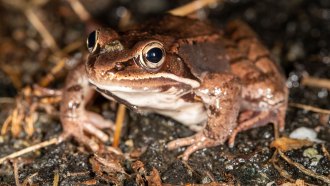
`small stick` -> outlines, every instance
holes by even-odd
[[[29,185],[33,185],[33,183],[32,178],[36,176],[37,175],[39,174],[37,173],[35,173],[29,176],[23,181],[22,185],[25,186]]]
[[[91,19],[91,17],[89,13],[81,3],[79,0],[68,0],[68,1],[70,4],[75,13],[76,13],[81,21],[86,22]]]
[[[7,118],[3,124],[3,125],[1,129],[1,135],[5,135],[8,130],[9,125],[12,121],[12,112]]]
[[[221,0],[194,0],[196,1],[192,1],[192,2],[177,8],[170,10],[169,13],[173,15],[180,16],[184,16],[196,11],[202,8],[211,4],[213,4],[218,2]]]
[[[297,103],[289,103],[289,106],[303,109],[305,110],[314,112],[324,114],[330,114],[330,110],[324,109],[322,109],[308,105]]]
[[[16,186],[21,186],[20,182],[19,181],[19,176],[18,169],[17,160],[14,160],[13,162],[14,174]]]
[[[330,184],[330,178],[316,173],[306,168],[302,165],[298,163],[294,162],[282,152],[279,149],[278,151],[279,155],[288,163],[291,165],[295,166],[297,168],[304,173],[308,175],[317,179],[319,179],[325,182],[325,183]]]
[[[120,104],[119,103],[119,108],[118,108],[116,120],[115,125],[115,130],[113,144],[112,146],[114,147],[118,147],[120,139],[121,132],[125,116],[125,113],[126,109],[124,105]]]
[[[0,104],[11,104],[15,102],[15,99],[11,97],[0,97]]]
[[[36,29],[39,33],[40,33],[44,40],[53,52],[59,51],[59,48],[55,40],[48,30],[39,18],[35,13],[33,9],[31,8],[27,8],[24,12],[26,16],[30,22]]]
[[[65,66],[66,65],[67,57],[65,57],[65,55],[77,49],[82,46],[82,42],[79,40],[80,41],[76,41],[71,44],[67,46],[63,49],[56,52],[50,57],[52,58],[56,58],[60,57],[59,61],[56,64],[47,75],[44,76],[38,84],[43,87],[47,86],[47,85],[55,79],[55,75],[62,71],[62,70]],[[57,62],[57,59],[56,60]]]
[[[327,150],[324,144],[322,144],[322,150],[326,158],[327,157],[330,161],[330,154]]]
[[[45,75],[42,79],[38,84],[43,87],[47,86],[47,85],[55,79],[54,75],[56,74],[64,68],[65,64],[65,58],[63,58],[52,68],[51,72],[49,72],[46,76]]]
[[[53,186],[58,186],[59,184],[59,172],[60,171],[56,170],[55,169],[54,174]]]
[[[5,161],[9,159],[15,158],[27,153],[43,148],[57,143],[59,141],[58,138],[52,138],[52,139],[40,143],[26,148],[19,151],[15,152],[0,159],[0,164],[1,164]]]
[[[302,86],[303,85],[312,87],[325,88],[329,90],[330,90],[330,81],[329,79],[317,78],[308,76],[304,76],[301,82]]]
[[[276,170],[278,171],[281,176],[288,180],[292,182],[294,182],[294,180],[289,173],[285,170],[278,164],[277,165],[278,159],[276,158],[278,154],[278,149],[276,149],[273,154],[270,160],[270,161],[273,165]]]
[[[8,76],[11,80],[13,84],[16,89],[21,89],[22,85],[21,79],[21,74],[12,66],[7,64],[1,63],[1,68],[4,73],[8,74]]]
[[[83,171],[85,172],[78,172],[70,173],[72,172],[67,173],[67,175],[65,176],[70,177],[85,176],[89,174],[91,172],[87,171]]]

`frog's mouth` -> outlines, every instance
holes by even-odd
[[[192,89],[196,88],[200,86],[200,82],[192,79],[177,76],[173,74],[167,73],[160,73],[148,74],[131,74],[130,76],[124,75],[119,74],[109,75],[105,78],[92,76],[89,79],[92,84],[99,88],[104,89],[111,91],[135,92],[153,91],[155,92],[167,90],[171,87],[178,87],[184,89]]]
[[[102,94],[104,96],[111,100],[115,100],[117,102],[121,104],[123,104],[129,108],[130,109],[136,112],[138,112],[137,107],[133,105],[127,101],[123,98],[121,98],[118,96],[117,96],[111,92],[107,90],[98,88],[95,89]]]
[[[168,109],[169,105],[172,107],[176,107],[176,101],[184,95],[190,93],[191,93],[191,88],[179,86],[171,86],[155,88],[143,87],[140,88],[126,87],[123,85],[109,85],[95,84],[91,81],[94,86],[96,86],[96,90],[109,99],[114,100],[125,105],[134,110],[138,108],[149,108]]]

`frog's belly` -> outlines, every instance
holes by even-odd
[[[202,104],[201,103],[197,104],[188,104],[179,109],[175,110],[165,110],[155,109],[155,112],[172,118],[186,125],[191,129],[195,131],[199,131],[199,130],[203,129],[207,119],[207,116],[204,108]],[[179,99],[178,102],[182,102]]]
[[[123,100],[128,104],[139,107],[138,110],[145,112],[152,112],[167,116],[172,118],[188,126],[193,130],[197,131],[202,129],[207,119],[207,114],[203,104],[200,102],[188,102],[181,98],[181,96],[171,94],[167,94],[156,92],[122,92],[112,91],[111,93],[117,97]],[[110,95],[103,94],[107,97]]]

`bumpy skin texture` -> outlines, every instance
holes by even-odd
[[[229,138],[229,145],[233,147],[236,133],[272,122],[282,130],[284,129],[284,124],[288,93],[284,78],[272,60],[268,51],[260,42],[252,30],[242,22],[236,21],[229,23],[225,30],[220,31],[209,24],[201,21],[186,18],[167,15],[154,21],[148,22],[125,32],[116,32],[111,29],[101,29],[98,33],[97,49],[91,53],[86,63],[86,72],[81,65],[69,75],[64,92],[64,97],[61,106],[61,119],[64,130],[63,137],[72,136],[93,150],[97,150],[98,146],[86,133],[105,141],[109,138],[100,130],[113,125],[97,114],[86,111],[84,107],[90,96],[91,89],[88,82],[92,83],[104,95],[138,111],[156,112],[173,118],[185,124],[194,124],[195,119],[202,118],[204,126],[195,135],[185,138],[174,140],[168,144],[168,149],[173,149],[188,146],[182,157],[186,161],[192,153],[201,148],[210,147],[222,144]],[[152,42],[160,43],[164,50],[164,61],[158,69],[148,69],[143,64],[143,50]]]
[[[109,128],[113,129],[114,126],[112,122],[93,112],[85,110],[85,105],[91,98],[95,90],[90,86],[86,75],[85,75],[85,67],[83,64],[78,66],[75,70],[70,73],[67,78],[65,88],[64,86],[62,101],[60,107],[60,117],[64,131],[61,136],[59,140],[63,140],[71,136],[94,151],[98,150],[98,145],[95,141],[91,139],[91,136],[94,136],[104,142],[108,141],[109,137],[100,129]]]
[[[199,133],[192,137],[176,140],[169,143],[169,148],[173,149],[184,146],[191,145],[185,152],[183,158],[188,159],[189,155],[196,150],[204,147],[213,146],[224,143],[228,139],[229,146],[233,147],[236,136],[238,132],[244,131],[254,127],[262,126],[270,122],[280,129],[280,131],[284,130],[288,91],[285,85],[285,80],[283,76],[280,72],[271,58],[269,52],[260,42],[253,31],[246,25],[239,21],[235,21],[228,24],[225,34],[228,40],[226,43],[225,50],[228,57],[228,61],[230,65],[230,73],[240,80],[239,84],[241,89],[239,97],[239,107],[224,107],[224,110],[230,110],[225,116],[234,118],[234,122],[228,122],[226,117],[222,119],[218,116],[216,121],[212,121],[208,120],[205,130],[210,131],[218,135],[218,137],[203,131],[203,135]],[[229,102],[233,105],[235,105],[237,97]],[[208,113],[209,119],[215,117],[213,113]],[[210,139],[214,139],[213,142],[204,142]],[[223,81],[224,78],[219,78],[218,81]],[[239,116],[235,111],[240,110]],[[215,125],[211,130],[210,128]]]

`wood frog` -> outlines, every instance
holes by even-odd
[[[86,103],[90,100],[92,93],[95,89],[109,99],[117,101],[138,112],[151,113],[157,113],[174,119],[196,131],[195,135],[180,139],[176,139],[168,143],[168,149],[175,149],[187,146],[182,159],[187,160],[192,153],[200,149],[224,144],[227,140],[232,148],[237,133],[251,128],[265,125],[270,122],[275,124],[280,130],[284,129],[288,95],[288,91],[285,84],[285,79],[271,58],[269,52],[260,42],[253,31],[245,24],[239,21],[230,22],[223,31],[206,22],[188,18],[167,15],[140,25],[129,30],[117,32],[109,28],[102,28],[91,33],[88,38],[87,45],[90,54],[84,65],[79,66],[68,76],[61,105],[61,121],[64,129],[63,137],[73,136],[77,140],[94,150],[98,150],[98,145],[92,140],[91,135],[107,142],[108,137],[101,129],[114,126],[101,116],[85,109]]]

